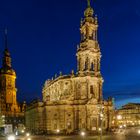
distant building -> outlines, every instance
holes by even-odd
[[[127,126],[125,127],[130,126],[136,126],[140,125],[140,104],[138,103],[129,103],[123,106],[119,109],[115,111],[115,114],[113,119],[112,124],[114,127],[122,127]]]
[[[58,76],[51,80],[47,80],[44,85],[42,92],[43,96],[43,102],[39,102],[33,103],[27,107],[26,116],[26,127],[31,130],[36,131],[36,130],[40,131],[44,131],[48,133],[72,133],[78,131],[84,130],[91,131],[96,131],[110,129],[112,120],[113,104],[112,99],[106,100],[108,101],[103,100],[102,88],[103,84],[103,79],[100,70],[100,63],[101,55],[100,48],[98,42],[97,35],[98,25],[98,21],[96,16],[94,16],[94,11],[90,5],[90,2],[88,2],[88,6],[84,12],[84,19],[81,20],[80,33],[81,31],[81,41],[77,49],[77,54],[76,52],[77,60],[77,70],[76,75],[72,69],[71,74],[67,75],[62,75],[62,73]]]
[[[26,111],[26,124],[27,128],[36,132],[39,132],[46,129],[44,129],[45,123],[45,122],[44,118],[46,114],[45,115],[44,109],[44,105],[42,101],[41,103],[41,101],[37,99],[38,100],[33,100],[28,107]]]
[[[24,115],[26,103],[20,104],[17,101],[17,96],[16,79],[16,74],[12,67],[11,62],[10,51],[9,53],[7,42],[7,31],[5,31],[5,49],[3,53],[2,63],[2,67],[0,69],[0,127],[2,127],[6,124],[12,124],[13,128],[17,127],[19,123],[20,124],[24,124]]]

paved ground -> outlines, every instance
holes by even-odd
[[[42,136],[34,136],[30,137],[31,139],[32,140],[100,140],[100,137],[98,136],[87,136],[83,137],[79,136],[56,136],[52,137]],[[140,135],[126,135],[128,136],[122,135],[118,135],[118,134],[116,135],[110,135],[104,136],[103,135],[102,140],[140,140]],[[16,140],[27,140],[27,138],[20,137]]]
[[[16,140],[140,140],[140,134],[138,134],[139,129],[140,131],[140,126],[139,128],[133,128],[125,129],[121,129],[121,132],[120,130],[115,134],[105,135],[101,138],[103,139],[100,139],[100,136],[85,136],[87,135],[83,136],[78,135],[74,136],[30,136],[31,139],[29,139],[26,137],[21,136],[16,138]],[[0,140],[7,140],[7,138],[1,137],[0,136]]]
[[[31,137],[31,140],[100,140],[100,137],[98,136],[87,136],[83,137],[79,136],[75,136],[63,137],[65,136],[61,137],[63,136],[49,137],[43,137],[39,136],[41,137]],[[109,136],[104,136],[103,135],[102,140],[140,140],[140,136],[133,136],[135,135],[131,136],[119,135],[111,135],[113,136],[109,135],[111,136],[107,135]]]

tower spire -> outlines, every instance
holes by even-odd
[[[90,7],[91,7],[90,2],[90,0],[87,0],[87,6]]]
[[[94,13],[94,11],[92,7],[91,6],[91,0],[87,0],[87,7],[85,11],[84,12],[85,17],[92,17]]]
[[[8,39],[7,32],[8,32],[6,27],[4,31],[5,41],[5,49],[8,49]]]
[[[6,68],[11,68],[12,67],[11,64],[11,60],[10,53],[8,49],[8,39],[7,32],[7,28],[5,28],[4,33],[4,49],[5,47],[3,54],[3,61],[2,59],[3,67]]]
[[[94,11],[90,4],[91,2],[91,0],[87,0],[87,6],[84,12],[84,18],[81,22],[80,26],[81,40],[80,44],[77,50],[77,69],[79,74],[83,74],[86,75],[91,74],[98,77],[99,76],[101,76],[100,71],[100,61],[101,55],[99,46],[97,38],[98,25],[98,21],[96,15],[95,17]]]

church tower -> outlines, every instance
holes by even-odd
[[[16,96],[16,94],[17,90],[15,85],[16,79],[16,74],[14,70],[12,69],[11,58],[10,53],[8,49],[7,32],[7,30],[5,30],[5,49],[3,53],[2,64],[2,68],[0,70],[0,88],[2,104],[2,109],[3,111],[18,112],[19,110],[17,103]]]
[[[97,85],[93,88],[97,87],[98,91],[98,101],[101,101],[102,99],[102,89],[103,79],[100,72],[100,64],[101,54],[99,45],[97,36],[98,26],[98,21],[97,16],[94,15],[94,11],[90,4],[90,0],[87,0],[87,7],[85,11],[84,12],[84,19],[81,19],[80,31],[81,35],[81,40],[80,44],[77,49],[77,55],[76,53],[77,59],[77,70],[78,76],[82,77],[85,76],[89,76],[94,78],[94,81],[97,81]],[[93,90],[92,86],[91,89],[92,90]]]
[[[78,62],[77,66],[78,74],[82,75],[86,75],[91,74],[95,76],[101,76],[100,73],[100,62],[101,54],[97,38],[98,23],[97,18],[98,17],[94,16],[94,11],[90,5],[90,0],[88,0],[88,6],[84,12],[84,19],[81,20],[81,28],[80,26],[81,40],[80,45],[77,50],[77,62]]]

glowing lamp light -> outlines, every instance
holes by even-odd
[[[17,130],[15,134],[17,137],[18,133]]]
[[[8,135],[8,140],[15,140],[15,137],[11,135],[9,137]]]
[[[29,136],[31,135],[28,133],[26,133],[27,138]]]
[[[140,130],[138,130],[138,134],[140,134]]]
[[[85,132],[81,132],[81,136],[85,136]]]
[[[136,123],[132,123],[133,127],[135,124]]]
[[[61,131],[58,129],[55,131],[58,133]]]
[[[121,120],[122,118],[121,114],[120,116],[119,114],[117,117],[118,120]]]
[[[100,131],[103,129],[99,128],[99,132]]]
[[[101,117],[105,116],[101,113],[100,116]]]
[[[4,114],[3,116],[2,114],[2,118],[5,118]]]
[[[126,124],[122,125],[125,127],[126,127]]]
[[[124,127],[122,126],[122,125],[118,127],[120,128]]]

